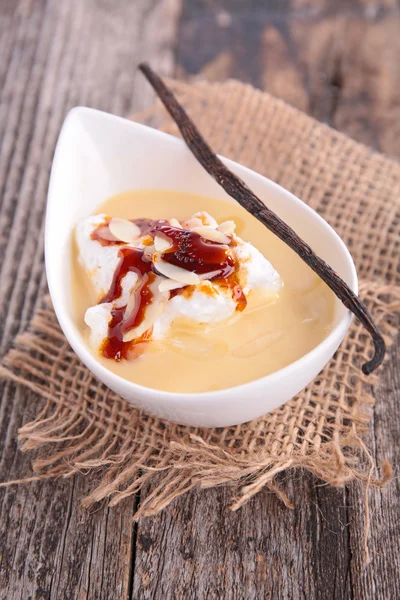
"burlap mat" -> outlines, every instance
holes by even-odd
[[[274,490],[290,505],[275,483],[276,474],[288,468],[305,468],[332,485],[342,485],[355,477],[371,481],[371,459],[360,437],[369,422],[368,405],[373,404],[372,387],[378,376],[363,377],[359,366],[371,350],[371,341],[358,323],[353,323],[349,334],[334,358],[315,381],[301,394],[273,413],[250,423],[225,429],[198,429],[175,425],[138,411],[100,384],[76,358],[59,328],[49,304],[35,315],[29,330],[16,339],[15,346],[5,358],[0,374],[35,391],[45,402],[36,419],[19,430],[22,450],[40,449],[33,465],[34,479],[69,475],[99,468],[99,485],[83,500],[86,506],[106,498],[114,505],[149,484],[150,491],[142,500],[136,516],[155,514],[177,497],[195,486],[210,487],[223,484],[233,486],[233,508],[237,508],[265,486]],[[192,85],[170,82],[182,102],[212,145],[217,151],[258,171],[289,189],[315,209],[336,229],[352,252],[360,278],[360,296],[365,300],[389,342],[396,333],[395,312],[400,310],[399,263],[400,231],[400,165],[360,145],[268,95],[234,81],[221,84],[196,83]],[[139,118],[173,132],[174,127],[158,104]]]

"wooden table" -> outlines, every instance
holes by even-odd
[[[69,108],[80,103],[125,116],[149,104],[153,98],[147,84],[134,72],[137,61],[145,58],[164,73],[185,77],[196,73],[215,80],[233,76],[261,87],[359,140],[398,158],[400,154],[400,21],[397,0],[187,0],[1,0],[0,5],[0,160],[1,352],[7,351],[15,335],[25,328],[46,286],[43,265],[43,215],[51,160],[59,128]],[[383,491],[375,490],[370,495],[372,526],[370,541],[372,564],[363,569],[362,538],[364,524],[363,491],[356,483],[343,490],[321,487],[309,474],[284,474],[282,481],[290,496],[296,499],[296,509],[290,512],[270,493],[262,492],[237,514],[226,511],[227,495],[224,489],[191,492],[157,517],[132,526],[133,501],[110,510],[105,506],[91,513],[82,510],[78,501],[91,485],[90,476],[14,487],[1,490],[0,595],[2,599],[203,599],[369,599],[394,600],[400,597],[400,485],[398,476]],[[395,465],[400,465],[400,354],[400,345],[396,345],[376,396],[377,404],[367,443],[379,464],[386,457]],[[3,385],[1,412],[1,480],[15,479],[29,474],[29,457],[20,455],[16,441],[18,427],[37,411],[37,398],[8,384]]]

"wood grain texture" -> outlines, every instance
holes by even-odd
[[[1,352],[6,351],[15,335],[26,326],[45,286],[42,233],[45,197],[54,145],[64,116],[71,106],[85,104],[123,115],[149,105],[152,91],[134,72],[135,64],[144,58],[163,73],[173,73],[177,54],[176,73],[185,76],[198,74],[217,80],[232,76],[254,83],[352,136],[399,158],[399,16],[397,0],[253,0],[186,0],[180,21],[181,0],[96,0],[60,2],[56,0],[4,0],[0,4],[0,198]],[[366,570],[363,565],[364,494],[357,484],[343,491],[320,486],[310,475],[287,473],[280,481],[297,506],[290,512],[271,494],[263,491],[238,513],[228,512],[229,490],[196,491],[179,500],[159,516],[132,527],[133,504],[129,502],[111,510],[101,505],[92,515],[80,509],[79,500],[92,485],[86,477],[30,484],[1,490],[0,527],[0,599],[147,599],[168,598],[199,599],[385,599],[400,598],[400,544],[399,477],[383,490],[374,490],[370,496],[372,522],[370,544],[372,563]],[[378,392],[371,431],[366,440],[379,464],[385,457],[398,466],[400,457],[399,377],[400,351],[397,344]],[[28,475],[30,459],[17,452],[16,429],[37,412],[37,398],[5,384],[0,407],[0,480],[13,479]]]
[[[282,481],[285,490],[296,505],[294,512],[287,510],[269,493],[263,492],[237,513],[226,511],[230,493],[225,490],[194,491],[154,518],[141,522],[138,532],[133,597],[150,599],[163,597],[205,599],[341,599],[386,600],[400,597],[400,485],[396,470],[392,483],[382,490],[373,490],[369,497],[372,523],[369,547],[372,559],[368,567],[364,567],[364,490],[358,483],[343,491],[321,486],[309,475],[287,474]],[[400,100],[397,93],[400,61],[398,4],[394,1],[380,2],[256,2],[198,1],[185,4],[178,49],[178,71],[181,76],[200,75],[216,81],[234,77],[253,83],[361,141],[400,159],[399,135]],[[399,361],[399,341],[391,351],[391,359],[377,391],[372,427],[365,440],[379,465],[386,457],[394,466],[399,464],[400,417],[397,408],[400,400]]]
[[[320,491],[310,476],[297,476],[282,482],[287,493],[296,498],[296,511],[288,511],[273,494],[263,491],[237,513],[229,513],[226,508],[230,498],[228,490],[217,489],[191,493],[180,500],[170,509],[153,519],[144,521],[139,528],[134,587],[134,598],[156,599],[164,597],[218,600],[222,598],[233,599],[245,598],[250,599],[349,597],[341,595],[324,595],[325,581],[334,579],[337,585],[349,590],[347,567],[349,548],[337,543],[346,528],[346,509],[343,490],[329,490],[329,498],[321,503],[319,499]]]
[[[15,0],[0,3],[0,266],[1,295],[0,299],[1,351],[6,351],[16,333],[25,328],[45,288],[43,256],[43,220],[49,173],[56,140],[63,120],[71,106],[82,104],[124,115],[142,108],[152,102],[151,91],[134,77],[135,66],[143,58],[149,59],[164,73],[171,74],[174,63],[174,50],[181,3],[177,0],[131,1],[93,0],[60,2],[56,0]],[[71,480],[35,483],[1,490],[0,527],[0,598],[5,600],[24,599],[127,599],[131,591],[135,537],[132,519],[135,505],[131,502],[113,511],[102,505],[92,515],[80,508],[80,499],[90,489],[90,481],[82,476]],[[18,479],[30,473],[30,459],[18,452],[16,441],[18,427],[36,414],[38,399],[31,394],[21,393],[8,383],[2,386],[0,413],[0,480]]]

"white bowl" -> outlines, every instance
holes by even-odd
[[[60,134],[53,163],[48,198],[45,234],[45,251],[47,278],[55,311],[63,332],[77,355],[96,377],[118,394],[136,406],[163,418],[187,425],[213,427],[228,426],[249,421],[278,407],[302,390],[322,369],[342,342],[351,321],[351,313],[338,301],[333,329],[326,339],[310,352],[288,366],[272,374],[246,384],[223,390],[203,393],[169,393],[137,385],[118,376],[100,364],[89,350],[75,322],[70,298],[71,256],[71,233],[78,220],[91,214],[102,201],[119,192],[131,189],[172,189],[227,199],[227,195],[200,166],[182,141],[174,137],[118,117],[88,108],[79,107],[72,110],[67,117]],[[260,197],[325,259],[357,294],[357,276],[352,259],[345,245],[332,228],[316,213],[292,194],[266,178],[228,159],[222,160],[247,183]]]

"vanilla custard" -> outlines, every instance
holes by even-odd
[[[334,317],[335,298],[332,292],[297,255],[238,204],[180,192],[157,190],[123,192],[107,200],[95,211],[98,215],[78,224],[73,252],[72,294],[77,324],[92,351],[103,365],[120,376],[144,386],[171,392],[203,392],[236,386],[264,376],[285,367],[317,346],[330,332]],[[192,273],[181,271],[191,257],[183,254],[188,240],[209,253],[211,266],[192,265]],[[140,251],[126,244],[133,231],[142,237]],[[135,299],[130,290],[136,289],[136,306],[125,320],[122,337],[120,322]],[[86,251],[89,245],[102,254],[102,263],[97,264],[96,253]],[[184,234],[184,241],[173,255],[174,236],[179,242]],[[106,269],[114,271],[113,282],[103,276]],[[124,342],[117,343],[113,334],[117,329]],[[125,242],[115,247],[114,234]],[[140,260],[140,275],[128,271],[130,267],[136,272]]]

